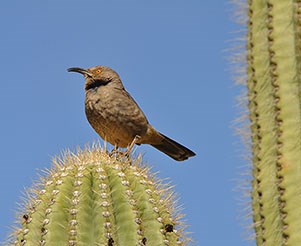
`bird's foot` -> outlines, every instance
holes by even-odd
[[[118,146],[115,145],[113,150],[111,150],[111,152],[109,154],[110,158],[111,157],[114,155],[122,153],[120,152],[122,151],[118,151]]]
[[[132,150],[135,144],[137,144],[137,143],[141,137],[138,135],[136,135],[131,143],[128,147],[126,151],[119,151],[117,146],[114,147],[109,154],[110,157],[115,156],[119,159],[119,158],[121,159],[125,158],[130,164],[131,166],[132,162],[130,156]]]
[[[130,165],[132,165],[132,162],[130,157],[130,153],[127,152],[129,151],[121,151],[113,149],[109,154],[110,157],[115,156],[116,159],[121,161],[125,160],[125,161],[129,162]]]
[[[109,154],[110,157],[115,156],[115,158],[122,160],[124,158],[126,158],[130,163],[130,157],[128,153],[126,152],[128,151],[122,151],[118,150],[118,146],[115,146],[114,148]]]

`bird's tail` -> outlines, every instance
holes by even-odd
[[[162,152],[174,159],[178,161],[183,161],[191,157],[196,155],[194,152],[182,145],[171,139],[160,133],[161,139],[160,143],[152,144],[151,145]]]

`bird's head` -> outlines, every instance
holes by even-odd
[[[118,84],[119,86],[123,87],[118,74],[112,69],[108,67],[104,66],[96,66],[86,69],[85,69],[77,67],[73,67],[66,70],[69,72],[75,72],[80,73],[84,75],[86,81],[85,85],[85,89],[87,92],[87,90],[101,86],[104,86],[110,83]]]

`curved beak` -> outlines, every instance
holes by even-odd
[[[83,74],[85,76],[87,76],[92,77],[92,73],[91,73],[87,70],[82,68],[76,67],[71,67],[73,68],[68,68],[67,71],[70,72],[75,72]]]

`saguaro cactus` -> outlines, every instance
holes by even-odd
[[[255,226],[257,245],[301,245],[301,107],[301,1],[297,0],[248,0],[249,9],[247,57],[248,65],[248,81],[247,81],[252,138],[253,166],[253,188],[252,195],[253,217]]]
[[[173,196],[169,188],[158,181],[150,174],[148,169],[142,167],[138,160],[129,161],[115,156],[111,157],[103,150],[97,148],[83,151],[77,154],[68,154],[61,161],[55,160],[54,166],[32,191],[30,197],[21,213],[21,227],[15,231],[13,245],[130,245],[181,245],[185,244],[185,236],[179,220],[179,215],[174,215],[174,207]]]

